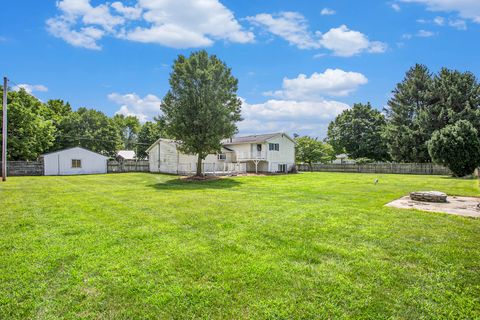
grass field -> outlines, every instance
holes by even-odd
[[[387,208],[384,204],[413,190],[434,189],[457,195],[480,196],[478,181],[426,176],[325,173],[304,173],[299,175],[231,178],[204,182],[180,182],[174,176],[147,174],[123,174],[59,177],[12,177],[0,187],[0,319],[25,319],[90,318],[103,319],[189,318],[224,319],[254,318],[263,319],[388,318],[400,319],[480,318],[480,220],[442,214]],[[373,182],[376,177],[381,181],[377,186]]]

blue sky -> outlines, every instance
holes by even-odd
[[[168,79],[171,65],[176,56],[205,48],[225,61],[239,80],[239,95],[242,99],[244,121],[238,125],[242,134],[272,131],[307,134],[324,137],[328,122],[355,102],[371,102],[378,110],[384,107],[395,84],[402,79],[406,70],[415,63],[425,63],[433,72],[444,66],[480,75],[480,0],[380,0],[358,1],[337,0],[293,1],[173,0],[131,0],[127,1],[79,0],[45,1],[25,1],[8,1],[3,4],[0,26],[0,72],[42,99],[59,98],[70,102],[75,109],[84,106],[101,110],[110,115],[117,112],[137,115],[143,120],[150,119],[159,112],[159,102],[168,89]]]

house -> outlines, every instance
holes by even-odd
[[[121,150],[117,152],[116,159],[118,161],[130,160],[134,160],[136,159],[136,155],[135,151],[131,150]]]
[[[334,160],[332,160],[332,164],[355,164],[356,162],[355,160],[351,159],[348,158],[350,157],[346,154],[338,154],[340,155],[336,155],[336,159]]]
[[[107,163],[108,157],[102,155],[80,147],[74,147],[41,155],[39,158],[43,160],[44,166],[44,175],[66,175],[89,174],[94,174],[107,173]]]
[[[273,133],[269,134],[253,135],[228,139],[223,141],[223,145],[220,153],[208,155],[203,162],[203,173],[216,172],[268,172],[272,173],[281,172],[288,172],[295,166],[295,141],[285,133]],[[197,155],[187,155],[177,150],[177,141],[160,138],[151,146],[146,150],[149,155],[150,167],[150,172],[157,172],[177,174],[189,174],[195,172],[197,161]]]

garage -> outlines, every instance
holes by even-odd
[[[43,160],[44,166],[44,175],[68,175],[91,174],[98,174],[107,173],[107,163],[108,157],[81,147],[72,147],[74,148],[65,149],[41,155],[39,158]]]

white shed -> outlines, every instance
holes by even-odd
[[[72,147],[74,148],[65,149],[41,155],[40,157],[43,158],[44,166],[44,175],[66,175],[89,174],[94,174],[107,173],[107,163],[108,157],[102,155],[80,147]]]

